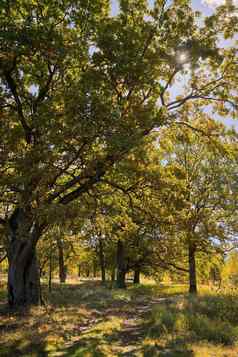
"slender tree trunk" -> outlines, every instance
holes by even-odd
[[[140,270],[137,266],[134,271],[134,281],[133,279],[134,284],[140,284]]]
[[[59,272],[59,277],[60,283],[65,283],[67,275],[66,272],[66,268],[64,260],[64,258],[63,243],[60,237],[57,237],[58,256]]]
[[[188,245],[188,249],[189,267],[189,293],[193,294],[197,294],[197,289],[196,272],[196,263],[195,256],[196,248],[194,243],[190,240],[189,239]]]
[[[47,256],[46,258],[42,263],[40,267],[39,265],[39,272],[40,278],[44,276],[45,274],[46,264],[47,264],[49,259],[48,258]]]
[[[120,240],[118,240],[117,249],[117,280],[116,284],[117,288],[120,288],[125,289],[126,287],[125,280],[126,274],[126,270],[125,255],[123,242]]]
[[[53,249],[52,248],[52,243],[51,241],[50,251],[49,266],[49,272],[48,287],[49,292],[53,291],[52,290],[52,276],[53,264],[52,253]]]
[[[82,276],[81,275],[81,267],[82,266],[78,265],[78,277]]]
[[[36,254],[36,244],[40,236],[40,230],[38,225],[34,222],[30,220],[31,217],[29,212],[19,208],[17,208],[9,219],[8,224],[7,254],[8,256],[8,302],[10,306],[17,307],[40,303],[40,282],[39,269]]]
[[[115,279],[115,266],[113,266],[111,270],[111,282],[114,283]]]
[[[103,243],[101,237],[99,240],[99,256],[101,272],[101,280],[103,284],[106,280],[105,262],[104,252],[104,248]]]
[[[96,278],[97,274],[97,267],[96,260],[93,260],[93,278]]]

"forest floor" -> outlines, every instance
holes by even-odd
[[[181,285],[162,286],[157,284],[131,285],[125,290],[112,289],[101,285],[99,281],[88,281],[84,280],[61,284],[54,283],[51,294],[47,293],[47,288],[43,286],[43,293],[46,304],[41,307],[35,307],[29,310],[10,311],[6,304],[6,292],[0,289],[0,357],[35,356],[49,356],[53,357],[62,356],[82,357],[125,356],[198,356],[202,357],[211,356],[225,356],[229,357],[238,356],[238,294],[236,290],[220,293],[202,290],[198,297],[189,297],[185,292],[187,288]]]

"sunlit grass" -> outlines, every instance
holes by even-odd
[[[201,296],[195,297],[184,297],[172,303],[167,302],[164,304],[157,305],[153,308],[148,327],[147,339],[154,342],[158,340],[157,344],[162,348],[168,348],[172,351],[179,351],[182,347],[187,354],[190,349],[194,351],[195,355],[201,355],[199,351],[199,345],[203,344],[202,350],[205,350],[205,346],[214,356],[215,351],[221,351],[225,352],[227,348],[223,346],[232,346],[238,355],[237,345],[238,339],[238,306],[237,295],[225,295],[220,294],[216,296],[202,294]]]
[[[201,294],[197,297],[188,297],[186,285],[164,285],[149,281],[140,285],[129,285],[127,290],[117,289],[112,289],[108,286],[103,286],[97,281],[71,281],[70,284],[54,284],[51,295],[45,285],[42,290],[46,306],[32,308],[28,311],[9,311],[3,303],[6,302],[6,293],[0,290],[0,356],[68,356],[120,356],[124,355],[139,356],[174,356],[238,356],[237,344],[238,340],[238,293],[236,289],[227,289],[222,293],[208,287],[200,288]]]

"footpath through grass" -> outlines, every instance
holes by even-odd
[[[203,357],[210,356],[238,356],[238,293],[234,291],[215,295],[210,292],[203,291],[197,298],[189,298],[185,292],[186,286],[173,286],[169,287],[152,284],[131,286],[126,290],[111,289],[100,285],[98,281],[82,281],[64,285],[55,284],[50,295],[43,289],[47,306],[34,308],[28,311],[10,311],[6,306],[6,297],[3,291],[0,292],[0,357],[31,356],[70,356],[74,357],[107,356],[199,356]]]

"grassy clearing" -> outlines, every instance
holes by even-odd
[[[238,341],[238,308],[237,297],[231,295],[205,296],[194,298],[182,298],[175,302],[168,302],[154,307],[148,324],[148,332],[147,337],[150,345],[156,346],[156,349],[160,348],[174,353],[191,356],[213,356],[217,355],[226,356],[238,355],[237,343]]]
[[[52,293],[48,294],[47,289],[43,287],[43,292],[47,305],[43,307],[32,308],[28,311],[9,311],[4,303],[6,298],[5,292],[0,291],[0,356],[53,356],[71,356],[75,357],[100,356],[216,356],[238,356],[238,351],[238,293],[234,291],[228,291],[223,294],[217,294],[202,288],[202,293],[196,298],[191,298],[185,293],[186,286],[177,285],[173,286],[163,286],[152,284],[130,286],[126,291],[102,287],[98,281],[83,281],[64,285],[54,284]]]

